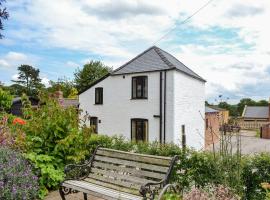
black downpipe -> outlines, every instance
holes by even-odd
[[[166,141],[166,72],[165,70],[164,79],[164,133],[163,138],[164,136],[163,140],[164,145]]]
[[[162,143],[162,70],[160,73],[160,137],[159,140],[160,138],[160,143]]]

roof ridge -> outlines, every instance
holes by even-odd
[[[164,63],[168,65],[168,67],[172,68],[176,68],[177,67],[173,65],[166,57],[167,56],[164,56],[160,48],[156,47],[155,45],[154,48],[155,51],[159,56]]]
[[[111,73],[113,74],[123,68],[127,65],[143,55],[149,51],[158,47],[154,46],[151,46],[151,47],[147,49],[141,53],[136,56],[132,59],[127,62],[116,69]]]
[[[165,52],[171,56],[179,62],[187,69],[194,73],[195,74],[199,77],[203,79],[204,80],[203,78],[191,69],[188,67],[178,59],[176,57],[169,53],[159,48],[160,50],[160,51],[164,51]],[[158,47],[157,46],[157,48],[158,48]],[[161,53],[162,53],[163,52],[161,52]]]

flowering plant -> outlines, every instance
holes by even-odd
[[[24,159],[20,153],[10,149],[1,147],[0,150],[0,199],[10,200],[21,199],[25,199],[29,200],[33,199],[37,199],[38,189],[39,189],[38,184],[38,177],[34,174],[32,170],[32,166]]]
[[[26,121],[20,118],[15,118],[12,123],[14,124],[12,125],[20,124],[21,125],[25,125],[26,123]]]

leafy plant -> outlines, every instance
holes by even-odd
[[[20,153],[6,148],[1,147],[0,150],[0,199],[10,200],[25,199],[29,199],[29,200],[37,198],[37,193],[39,188],[38,185],[38,177],[34,173],[31,165],[24,159]]]
[[[10,109],[12,105],[12,101],[13,97],[8,91],[4,91],[4,90],[0,88],[0,112],[4,112],[9,110]]]
[[[26,135],[25,142],[26,150],[25,157],[31,161],[34,164],[35,168],[40,170],[40,185],[41,189],[39,194],[41,198],[49,191],[47,190],[56,188],[63,178],[64,176],[63,170],[65,165],[69,163],[78,163],[90,156],[89,142],[91,133],[85,126],[80,129],[79,125],[78,115],[78,111],[73,107],[64,108],[55,100],[46,96],[41,96],[41,101],[43,105],[35,109],[31,107],[24,107],[24,116],[27,116],[27,123],[22,127]]]

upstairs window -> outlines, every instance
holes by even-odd
[[[148,141],[148,120],[146,119],[131,119],[131,136],[132,140],[137,142],[142,141],[144,142]]]
[[[95,104],[103,104],[103,88],[99,87],[97,88],[95,88]]]
[[[148,89],[148,83],[147,76],[138,76],[136,77],[132,77],[132,99],[147,99],[148,95],[147,97]]]

